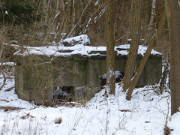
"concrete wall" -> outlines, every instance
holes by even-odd
[[[79,100],[83,99],[88,100],[96,93],[100,90],[100,78],[102,74],[106,73],[106,56],[92,56],[92,57],[73,55],[75,56],[63,57],[57,57],[51,58],[44,56],[29,56],[21,57],[17,58],[17,62],[15,78],[16,86],[16,91],[19,97],[26,100],[33,101],[37,104],[49,105],[53,104],[52,97],[52,93],[54,88],[58,86],[60,87],[67,86],[74,86],[73,95],[73,100]],[[158,83],[160,79],[161,75],[161,56],[153,56],[151,55],[148,61],[137,85],[137,87],[141,87],[147,85]],[[120,56],[116,56],[116,70],[124,72],[127,56],[122,56],[118,55]],[[142,56],[138,55],[138,59],[137,66]]]

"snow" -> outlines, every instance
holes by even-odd
[[[29,102],[18,98],[17,94],[15,92],[15,85],[14,76],[12,76],[7,78],[6,84],[0,92],[0,134],[9,135],[24,135],[28,134],[53,135],[105,135],[103,134],[112,135],[162,135],[167,115],[168,117],[168,127],[173,130],[171,135],[176,135],[180,134],[180,128],[179,124],[180,118],[180,113],[177,113],[170,117],[170,95],[167,91],[160,95],[158,94],[156,85],[148,86],[141,88],[136,88],[133,93],[130,101],[126,101],[126,93],[122,92],[122,88],[121,84],[116,84],[116,95],[109,95],[108,98],[104,98],[105,89],[103,89],[98,93],[89,101],[85,104],[74,104],[74,106],[58,106],[52,107],[36,106],[33,102]],[[101,55],[99,54],[90,54],[94,51],[100,52],[106,51],[106,47],[102,46],[95,47],[91,46],[85,46],[81,44],[77,44],[74,46],[65,47],[61,43],[57,46],[29,47],[24,48],[26,51],[22,54],[16,51],[16,55],[28,55],[30,54],[52,56],[66,56],[78,54],[89,56],[94,55]],[[115,50],[119,54],[124,55],[128,55],[129,44],[115,46]],[[138,54],[143,55],[147,49],[147,47],[140,44]],[[2,107],[14,107],[21,108],[18,110],[10,110],[2,109]],[[161,55],[161,53],[152,50],[151,54],[156,55]],[[0,74],[0,87],[3,83],[3,76]],[[57,119],[62,119],[61,124],[56,124]],[[13,66],[14,63],[6,63],[4,64]],[[18,49],[19,45],[11,45]],[[114,74],[118,74],[118,72]]]
[[[180,135],[180,123],[179,125],[180,121],[180,112],[175,113],[172,117],[171,120],[168,124],[168,126],[171,130],[172,128],[171,135]]]
[[[20,51],[15,52],[15,55],[24,55],[22,56],[31,55],[44,55],[49,57],[54,56],[65,56],[76,55],[76,54],[88,56],[99,55],[103,55],[105,54],[100,54],[100,52],[106,52],[106,47],[104,46],[93,46],[83,45],[86,44],[90,44],[90,40],[88,36],[86,35],[81,35],[79,36],[65,39],[62,41],[57,45],[48,46],[36,47],[25,46],[24,49],[25,50],[22,54],[22,49],[18,49],[23,47],[14,44],[10,44],[16,49]],[[128,51],[130,47],[130,44],[125,44],[123,45],[115,46],[114,50],[117,52],[117,55],[128,55]],[[138,54],[144,56],[145,53],[147,49],[147,46],[141,45],[139,45]],[[152,49],[151,54],[154,55],[161,55],[161,53],[156,51]],[[72,43],[72,46],[65,46],[66,43]],[[91,53],[92,52],[94,53]],[[96,52],[98,53],[95,53]]]
[[[123,75],[124,74],[119,71],[115,71],[115,78],[116,78],[120,77],[121,81],[123,77]],[[100,77],[103,79],[106,79],[106,74],[104,74]]]
[[[88,35],[83,34],[75,37],[69,38],[64,39],[63,42],[63,43],[67,42],[66,43],[70,44],[70,46],[72,46],[76,44],[80,44],[85,45],[86,44],[90,44],[90,40],[88,36]]]
[[[8,11],[4,11],[6,12],[4,13],[8,15]]]
[[[13,62],[3,62],[5,63],[0,63],[0,66],[15,66],[15,63]]]
[[[34,105],[33,102],[24,101],[18,98],[15,92],[14,86],[15,84],[14,79],[12,76],[10,80],[8,77],[6,84],[0,92],[0,106],[8,107],[18,107],[24,109],[18,110],[12,110],[6,111],[0,108],[0,133],[6,135],[30,134],[53,135],[96,135],[100,135],[104,134],[111,135],[162,135],[168,109],[170,98],[169,92],[167,92],[161,95],[156,95],[156,86],[148,86],[141,88],[135,89],[132,96],[132,100],[128,101],[125,98],[126,94],[122,90],[122,86],[116,83],[116,96],[111,95],[107,98],[103,97],[105,90],[103,89],[98,93],[89,101],[84,105],[66,106],[47,107]],[[172,132],[173,135],[178,135],[180,132],[179,124],[180,118],[180,113],[176,113],[172,118],[168,126],[175,131]],[[55,121],[60,118],[62,119],[62,123],[58,124],[55,124]],[[13,88],[9,91],[5,91],[9,88]],[[2,77],[0,82],[3,82]]]
[[[88,56],[97,55],[101,55],[97,53],[100,52],[104,52],[106,51],[106,47],[104,46],[97,46],[99,47],[91,46],[87,46],[80,44],[78,44],[74,46],[66,47],[61,44],[57,46],[53,46],[33,47],[25,47],[25,51],[26,50],[23,54],[18,51],[14,54],[17,55],[25,55],[23,56],[30,55],[45,55],[49,57],[52,56],[68,56],[78,54]],[[130,46],[129,44],[124,44],[126,45],[120,45],[115,47],[115,51],[117,51],[117,55],[128,55],[128,50]],[[147,46],[139,45],[138,54],[143,55],[144,55],[147,49]],[[153,55],[160,55],[162,54],[154,50],[152,50],[151,53]],[[98,52],[95,54],[91,54],[91,52]],[[67,51],[71,51],[72,52],[67,52]]]

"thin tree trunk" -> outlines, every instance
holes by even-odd
[[[64,14],[65,10],[65,5],[64,0],[60,0],[60,5],[59,3],[60,9]]]
[[[3,46],[0,39],[0,63],[2,59],[3,48]]]
[[[0,87],[0,90],[3,88],[6,82],[6,78],[7,79],[5,74],[2,68],[3,62],[3,50],[4,46],[2,45],[3,43],[4,42],[0,40],[0,61],[1,67],[0,68],[0,72],[3,76],[4,80],[3,79],[3,83]]]
[[[165,87],[166,81],[167,78],[169,73],[169,69],[170,65],[169,65],[168,61],[166,61],[164,66],[164,70],[162,74],[162,77],[161,77],[159,89],[161,94],[163,93]]]
[[[78,25],[80,25],[81,22],[84,14],[87,10],[92,1],[93,0],[89,0],[89,1],[83,10],[79,19],[79,20],[70,31],[66,37],[64,38],[68,38],[73,35],[74,30],[76,29]]]
[[[168,21],[169,30],[170,42],[170,80],[171,98],[171,115],[179,111],[180,103],[180,59],[179,61],[180,55],[180,6],[178,2],[180,2],[177,0],[165,0],[165,5]]]
[[[156,5],[156,0],[153,0],[152,2],[151,15],[149,26],[150,28],[153,27],[154,23],[155,15],[156,11],[155,13]]]
[[[106,87],[107,85],[106,91],[106,93],[108,89],[110,89],[110,93],[113,94],[115,94],[115,54],[114,50],[115,42],[115,33],[114,29],[115,19],[114,7],[115,9],[114,2],[116,1],[112,0],[106,0],[106,9],[107,7],[106,14],[106,43],[107,49],[106,66],[107,71],[106,82]]]
[[[131,96],[134,89],[137,83],[137,81],[138,81],[141,74],[148,59],[152,49],[153,49],[154,44],[155,46],[156,41],[156,37],[154,34],[154,36],[151,41],[150,40],[149,46],[145,54],[145,55],[142,60],[136,74],[135,75],[133,80],[132,80],[128,89],[128,91],[126,99],[129,100],[131,99]]]
[[[144,57],[143,58],[138,68],[137,72],[133,78],[134,78],[131,82],[129,87],[126,99],[129,100],[131,99],[131,96],[134,89],[141,74],[148,59],[151,52],[151,51],[156,44],[157,39],[161,36],[162,31],[165,21],[166,16],[164,13],[161,17],[161,18],[158,25],[158,29],[157,29],[155,34],[151,40],[150,40],[148,49],[147,50]]]
[[[47,1],[45,0],[43,0],[43,11],[45,14],[45,22],[47,25],[48,20],[47,22],[48,18],[48,10]]]
[[[140,34],[141,18],[141,12],[142,0],[135,0],[133,1],[132,14],[131,26],[132,28],[132,37],[131,46],[130,46],[128,58],[125,69],[125,75],[123,81],[123,91],[126,91],[130,84],[131,79],[133,76],[135,70],[135,66],[138,50],[139,43],[140,39]]]
[[[56,5],[56,15],[59,11],[59,0],[57,0]]]
[[[61,34],[64,28],[65,18],[65,5],[64,0],[59,0],[59,5],[57,6],[59,6],[58,10],[59,8],[58,14],[57,12],[55,19],[57,17],[56,21],[57,19],[56,24],[56,29],[57,37],[56,35],[57,39],[56,37],[56,42],[59,42],[59,38],[61,37]]]
[[[79,20],[80,21],[76,28],[75,29],[75,33],[74,31],[75,35],[76,35],[80,33],[81,30],[82,32],[82,28],[81,25],[82,27],[82,22],[83,22],[81,18],[83,18],[81,16],[83,8],[83,5],[82,0],[75,0],[74,5],[74,15],[73,19],[74,17],[73,24],[73,29],[76,24],[76,22],[77,24]]]

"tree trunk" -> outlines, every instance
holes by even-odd
[[[60,1],[58,0],[56,0],[56,15],[59,11],[60,7]]]
[[[68,33],[70,32],[73,22],[72,21],[72,16],[73,10],[72,12],[73,8],[72,10],[73,5],[72,0],[68,0],[66,3],[65,12],[65,17],[64,15],[65,19],[65,27],[63,32]]]
[[[169,68],[170,70],[169,66],[170,68],[168,61],[165,61],[164,65],[165,63],[164,67],[164,71],[163,71],[161,79],[159,84],[160,84],[159,88],[161,95],[166,87],[166,80],[168,76],[169,72]]]
[[[75,9],[75,14],[74,25],[78,23],[78,21],[80,21],[75,30],[75,35],[77,35],[81,32],[79,31],[82,31],[82,26],[81,28],[82,22],[83,22],[81,18],[83,17],[81,17],[83,6],[82,0],[76,0],[74,5]]]
[[[4,41],[0,40],[0,64],[3,65],[3,51],[4,45],[3,47],[3,42]],[[3,70],[1,66],[0,69],[0,73],[2,74],[4,81],[3,79],[3,83],[0,87],[0,90],[2,90],[2,88],[3,88],[5,84],[7,79]]]
[[[156,29],[156,33],[154,33],[154,35],[150,41],[149,44],[149,46],[145,54],[145,55],[142,60],[138,68],[137,72],[133,78],[134,78],[131,82],[129,87],[126,99],[129,100],[131,99],[131,96],[134,89],[141,74],[148,59],[151,52],[151,51],[156,44],[157,39],[161,36],[162,31],[164,24],[166,16],[164,13],[161,17],[161,18],[158,24],[158,29]]]
[[[137,83],[137,81],[138,81],[141,74],[148,59],[152,49],[153,49],[154,44],[155,46],[156,40],[156,36],[154,36],[151,41],[150,40],[149,46],[146,52],[144,57],[143,58],[139,66],[136,74],[135,75],[133,80],[132,80],[128,89],[128,91],[126,99],[129,100],[131,99],[131,96],[134,89]]]
[[[171,115],[172,115],[177,112],[178,112],[178,108],[180,107],[180,59],[179,61],[180,55],[180,6],[178,2],[178,0],[165,0],[165,5],[168,21],[169,30],[170,42],[170,80],[171,98]]]
[[[135,0],[133,1],[132,14],[131,26],[132,28],[132,37],[131,46],[130,46],[128,58],[125,69],[125,75],[123,81],[123,91],[127,91],[125,90],[129,87],[131,79],[133,76],[135,70],[135,66],[138,50],[139,43],[140,39],[139,40],[140,36],[140,32],[141,20],[141,8],[142,0]]]
[[[151,12],[151,16],[149,26],[150,28],[153,27],[154,23],[155,15],[156,4],[156,0],[152,0],[152,5]]]
[[[43,11],[45,15],[44,18],[46,19],[44,20],[47,26],[48,20],[48,10],[47,1],[45,0],[43,0]]]
[[[1,40],[0,41],[0,62],[1,62],[3,51],[3,46]]]
[[[106,83],[107,88],[106,89],[106,93],[108,89],[110,89],[110,93],[113,94],[115,94],[115,51],[114,53],[115,40],[114,35],[115,37],[114,25],[115,21],[114,21],[115,19],[114,14],[115,16],[114,9],[115,8],[114,3],[116,1],[112,0],[106,0],[106,40],[107,52],[106,63],[107,67],[106,65],[107,70]]]
[[[65,4],[63,0],[60,0],[59,3],[60,8],[58,9],[61,10],[64,14],[65,10]]]
[[[75,30],[78,26],[81,26],[82,19],[84,16],[85,12],[87,12],[87,10],[90,5],[92,1],[93,0],[89,0],[85,7],[82,11],[81,15],[78,22],[74,25],[66,37],[67,38],[68,38],[73,35],[73,34]]]

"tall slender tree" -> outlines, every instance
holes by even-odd
[[[132,7],[132,16],[131,25],[132,39],[130,48],[128,58],[125,69],[125,74],[123,82],[123,91],[127,91],[125,90],[129,87],[131,79],[133,76],[135,70],[135,66],[137,55],[139,43],[140,39],[139,40],[140,34],[141,18],[141,12],[142,0],[133,0]]]
[[[132,93],[136,85],[143,70],[146,64],[148,59],[151,52],[151,51],[156,44],[158,39],[161,35],[165,20],[166,16],[167,15],[163,14],[160,19],[160,20],[156,29],[152,31],[155,31],[154,34],[150,40],[148,44],[149,44],[148,47],[148,48],[143,58],[140,63],[136,73],[135,74],[132,81],[130,82],[130,86],[129,86],[126,98],[128,100],[132,99],[131,98]],[[150,27],[149,25],[150,29],[152,29],[151,25]]]
[[[114,32],[115,17],[114,8],[115,8],[114,4],[115,0],[106,0],[106,43],[107,49],[106,66],[107,64],[106,69],[107,69],[106,84],[107,88],[106,91],[107,93],[107,89],[111,88],[110,89],[110,93],[112,94],[115,94],[115,54],[114,50],[115,42],[115,37],[114,39],[115,33],[114,35],[115,31]]]
[[[170,42],[170,80],[171,98],[171,115],[172,115],[177,112],[178,112],[180,105],[180,59],[179,61],[180,55],[180,7],[179,0],[165,0],[165,5],[168,21],[169,30]]]

